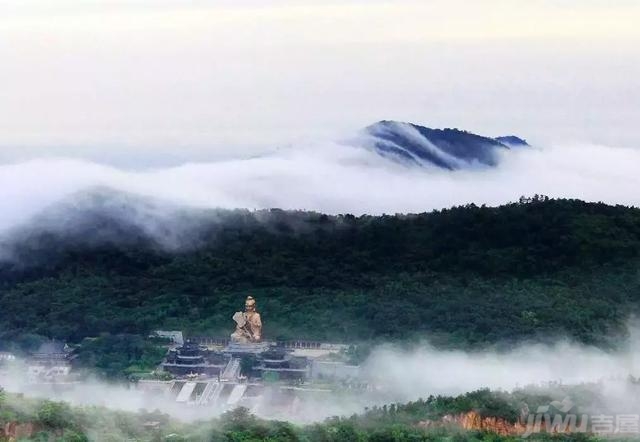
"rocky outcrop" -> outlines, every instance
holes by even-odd
[[[512,423],[502,418],[496,417],[484,417],[474,410],[468,412],[455,415],[445,415],[439,420],[428,420],[419,422],[418,426],[422,428],[433,428],[453,426],[468,430],[485,431],[507,436],[516,436],[524,434],[526,430],[526,426],[522,423],[518,422]]]
[[[26,438],[31,438],[33,435],[41,430],[40,426],[34,423],[30,422],[23,423],[13,422],[9,422],[3,426],[5,427],[0,427],[0,440],[15,441]]]

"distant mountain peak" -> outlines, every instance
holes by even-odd
[[[509,135],[505,136],[499,136],[494,139],[510,147],[526,147],[530,146],[527,142],[527,141],[514,135]]]
[[[455,170],[476,167],[491,167],[497,165],[500,153],[512,147],[528,146],[525,140],[513,135],[495,138],[478,135],[470,132],[454,128],[434,129],[410,123],[386,120],[382,120],[369,126],[364,129],[370,148],[380,155],[406,165],[417,166],[432,166],[449,170]]]

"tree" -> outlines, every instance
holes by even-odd
[[[253,355],[243,355],[240,360],[240,373],[248,378],[252,375],[253,369],[256,363],[256,357]]]
[[[63,438],[64,442],[89,442],[89,441],[88,437],[84,434],[83,433],[72,430],[65,430]]]
[[[48,427],[53,428],[60,429],[68,427],[72,424],[72,420],[73,418],[71,410],[68,404],[61,402],[56,402],[45,400],[40,405],[37,410],[37,414],[38,420]]]

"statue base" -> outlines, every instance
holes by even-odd
[[[269,349],[271,344],[267,342],[247,343],[234,342],[230,342],[227,346],[222,352],[227,353],[234,355],[259,354],[264,352]]]

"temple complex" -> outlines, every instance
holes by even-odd
[[[42,343],[36,351],[32,353],[28,361],[27,370],[27,375],[31,383],[62,383],[68,380],[71,370],[71,350],[62,342],[53,340]]]
[[[262,336],[262,323],[260,315],[256,309],[256,300],[250,296],[245,300],[245,312],[235,312],[232,318],[236,324],[236,328],[223,348],[213,349],[189,340],[183,345],[170,350],[162,368],[176,377],[188,376],[193,377],[224,377],[228,379],[239,376],[240,361],[245,360],[245,376],[274,379],[294,379],[303,380],[309,376],[310,363],[309,358],[291,355],[292,350],[273,342],[263,341]],[[219,345],[222,340],[215,340]],[[237,366],[237,370],[231,369]]]
[[[268,340],[255,297],[249,296],[244,300],[244,308],[230,316],[235,326],[226,337],[208,337],[186,336],[180,330],[156,330],[149,335],[157,345],[167,349],[163,362],[153,371],[130,376],[130,387],[137,390],[153,404],[156,400],[168,401],[171,405],[207,407],[213,413],[222,412],[241,406],[255,413],[277,417],[280,412],[287,414],[299,412],[302,416],[306,411],[301,408],[304,402],[311,407],[316,399],[326,400],[326,394],[361,384],[359,367],[347,364],[349,345],[299,340],[283,342]],[[73,389],[88,381],[82,370],[73,370],[76,349],[57,341],[47,341],[27,358],[17,360],[13,354],[0,353],[0,381],[8,379],[15,367],[24,366],[26,391],[49,391],[56,393]]]
[[[296,395],[295,391],[304,390],[301,386],[319,379],[340,379],[355,378],[358,374],[358,367],[335,361],[334,355],[345,352],[349,348],[345,345],[305,341],[276,342],[265,339],[262,320],[256,301],[251,295],[245,299],[244,311],[237,311],[231,318],[235,323],[235,329],[228,339],[211,337],[195,337],[186,339],[183,345],[173,344],[161,368],[175,378],[169,381],[138,381],[138,388],[149,391],[156,391],[174,398],[176,402],[188,404],[213,406],[224,409],[241,405],[253,410],[267,399],[271,407],[275,402],[291,404]]]

